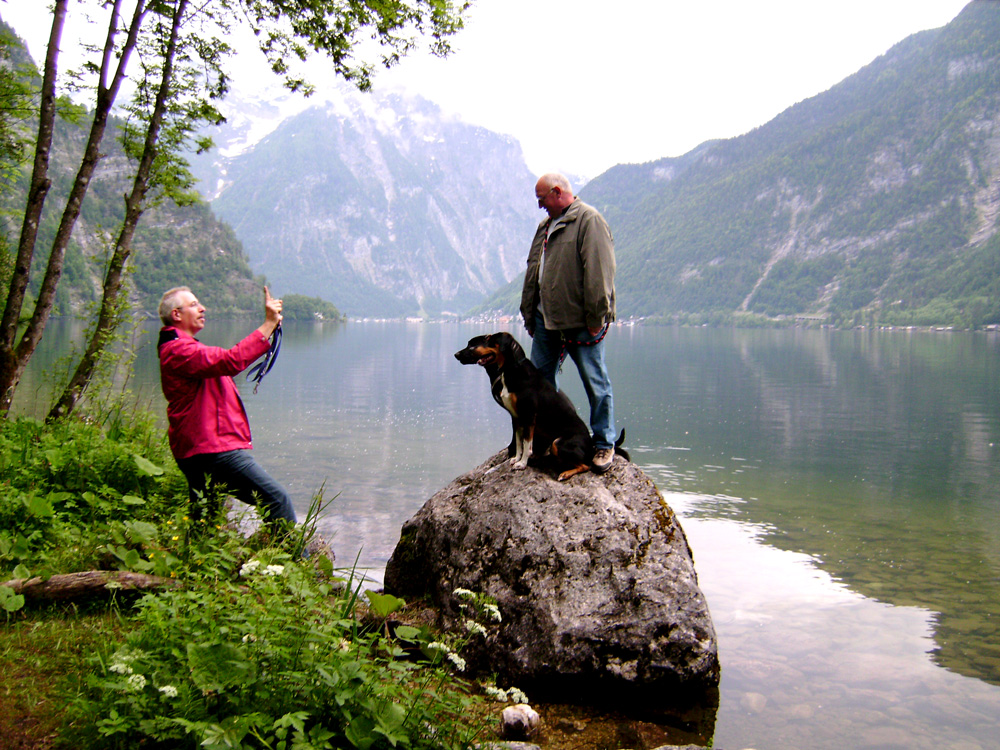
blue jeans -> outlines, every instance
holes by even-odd
[[[290,497],[281,485],[276,481],[254,460],[249,451],[240,449],[220,453],[195,455],[177,462],[189,485],[191,505],[191,517],[197,520],[202,516],[203,505],[207,508],[210,516],[220,508],[222,492],[228,493],[245,503],[258,506],[265,521],[272,522],[281,519],[294,523],[297,519]]]
[[[592,336],[587,329],[549,330],[540,324],[541,315],[537,315],[530,356],[531,361],[553,385],[558,388],[557,377],[560,364],[560,355],[564,347],[576,365],[590,404],[590,425],[597,448],[613,448],[615,440],[612,385],[606,368],[603,340],[596,344],[586,345],[601,336]]]

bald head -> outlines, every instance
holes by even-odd
[[[545,209],[551,218],[557,217],[575,200],[569,180],[564,175],[557,173],[548,173],[541,176],[536,183],[535,192],[539,207]]]

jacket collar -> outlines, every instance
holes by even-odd
[[[164,326],[160,331],[157,346],[157,352],[164,344],[177,339],[182,336],[186,336],[192,338],[190,335],[173,326]]]
[[[546,219],[547,230],[550,235],[562,227],[571,223],[577,219],[582,204],[577,196],[572,203],[564,209],[562,213],[554,219],[550,218]]]

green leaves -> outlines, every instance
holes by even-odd
[[[0,608],[9,614],[21,609],[24,606],[25,600],[24,595],[16,594],[12,588],[5,586],[0,586]]]
[[[91,672],[73,683],[66,720],[78,734],[69,744],[80,747],[199,746],[208,748],[269,747],[279,750],[360,747],[465,750],[477,736],[477,726],[467,726],[466,687],[440,657],[424,659],[419,646],[433,641],[429,628],[379,623],[406,606],[399,597],[366,591],[351,571],[337,571],[327,556],[298,557],[302,539],[245,541],[236,531],[194,524],[186,517],[187,489],[176,470],[162,471],[148,447],[128,440],[128,424],[123,424],[114,441],[83,423],[25,425],[15,420],[0,424],[0,462],[24,471],[4,471],[0,491],[0,567],[15,577],[107,567],[181,578],[182,586],[144,595],[136,601],[130,597],[114,597],[116,612],[103,653],[94,655]],[[24,598],[9,587],[0,587],[0,610],[9,613],[24,608]],[[55,557],[74,562],[69,568],[53,564]],[[172,495],[158,496],[160,486],[171,488]]]
[[[395,628],[394,634],[398,639],[409,642],[417,641],[421,637],[426,637],[426,630],[406,625],[400,625]]]
[[[383,50],[377,63],[388,69],[417,46],[418,36],[427,36],[431,53],[442,57],[450,52],[448,38],[462,28],[469,2],[445,3],[438,0],[368,0],[346,3],[335,0],[247,0],[247,18],[272,69],[285,77],[285,84],[291,91],[301,90],[308,96],[313,87],[288,67],[287,60],[304,60],[312,51],[327,56],[335,73],[364,91],[370,88],[376,62],[357,58],[369,54],[374,47],[360,45],[368,38],[376,40]]]
[[[384,619],[394,612],[399,610],[405,606],[405,601],[392,595],[386,594],[381,594],[367,589],[364,594],[369,601],[370,610],[379,617]]]
[[[150,739],[171,740],[171,727],[187,732],[192,740],[206,748],[271,747],[280,750],[307,750],[323,748],[411,748],[415,750],[464,750],[474,742],[480,727],[468,725],[469,707],[467,690],[450,669],[442,669],[439,657],[432,662],[421,659],[418,649],[402,649],[398,644],[429,641],[428,628],[398,625],[390,637],[384,628],[361,628],[358,613],[340,619],[343,601],[330,601],[315,582],[316,569],[270,548],[233,560],[204,586],[188,579],[186,587],[143,597],[127,643],[97,666],[93,687],[78,704],[87,710],[73,721],[87,733],[114,731],[120,746],[136,746]],[[399,598],[370,592],[371,612],[396,612],[404,603]],[[356,596],[348,585],[339,596],[353,600]]]
[[[51,517],[54,513],[52,498],[48,496],[27,495],[20,498],[28,514],[34,516],[41,518]]]
[[[143,559],[137,550],[126,548],[122,546],[109,545],[107,549],[121,562],[123,569],[138,572],[146,572],[153,568],[153,563]]]
[[[164,470],[139,454],[134,454],[133,457],[135,463],[140,473],[149,476],[161,476],[164,474]]]
[[[134,521],[127,521],[123,524],[126,539],[133,544],[149,544],[155,541],[157,537],[157,527],[150,523],[136,520]]]
[[[246,658],[242,652],[233,645],[222,642],[211,642],[203,644],[188,643],[186,648],[187,662],[192,680],[197,688],[203,692],[219,692],[231,687],[251,682],[254,678],[256,671],[255,665]]]

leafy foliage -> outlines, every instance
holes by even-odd
[[[454,592],[467,619],[462,633],[444,634],[397,622],[405,601],[363,589],[351,571],[336,571],[329,558],[319,555],[303,559],[300,553],[323,500],[318,498],[305,524],[280,537],[260,532],[248,541],[220,517],[193,525],[186,515],[187,485],[169,459],[165,438],[147,414],[114,412],[95,420],[68,419],[48,424],[25,418],[0,423],[0,580],[98,567],[150,573],[179,580],[181,587],[145,595],[134,604],[110,584],[114,617],[94,626],[106,629],[103,637],[88,638],[94,650],[57,691],[63,741],[73,746],[97,748],[166,747],[249,748],[468,748],[485,730],[483,693],[497,701],[527,701],[520,690],[466,682],[461,651],[470,640],[482,638],[502,617],[493,599],[461,589]],[[0,585],[0,608],[15,629],[25,616],[23,597]]]
[[[428,648],[427,632],[410,626],[398,626],[393,637],[386,637],[383,630],[362,626],[354,616],[357,590],[331,600],[332,587],[303,566],[274,554],[253,558],[214,581],[212,587],[143,597],[138,606],[137,627],[123,646],[96,657],[84,697],[77,701],[79,740],[89,747],[130,747],[141,741],[221,747],[382,748],[466,748],[482,728],[467,718],[474,700],[453,678],[454,662],[445,658],[451,649]],[[380,612],[382,619],[403,604],[398,599]]]
[[[168,202],[149,208],[136,233],[133,265],[134,305],[153,316],[163,292],[174,286],[185,285],[198,290],[199,295],[217,315],[257,315],[260,311],[260,290],[265,280],[254,275],[241,245],[231,229],[216,218],[206,203],[198,201],[182,206]],[[77,229],[67,251],[63,279],[57,294],[55,313],[64,316],[82,313],[97,300],[110,244],[105,228],[120,224],[125,215],[121,196],[126,187],[119,170],[112,167],[125,159],[118,145],[109,140],[105,162],[109,168],[99,168],[83,203]],[[68,192],[72,161],[79,157],[85,132],[71,123],[60,123],[57,129],[51,174],[53,181],[51,191],[57,199]],[[57,229],[59,218],[57,211],[49,205],[43,215],[39,233],[41,243],[50,243]],[[15,182],[6,205],[12,213],[27,189],[27,175],[22,173]],[[37,290],[46,258],[37,255],[33,260],[30,288]]]
[[[152,417],[121,412],[104,427],[92,422],[68,420],[47,426],[28,418],[0,422],[0,550],[0,573],[13,573],[18,566],[24,566],[34,575],[81,569],[109,567],[142,570],[147,568],[116,563],[114,559],[135,550],[145,554],[158,548],[162,519],[172,517],[183,505],[184,481],[177,471],[163,472],[169,456],[162,431],[155,427]],[[117,438],[106,440],[105,429]]]

